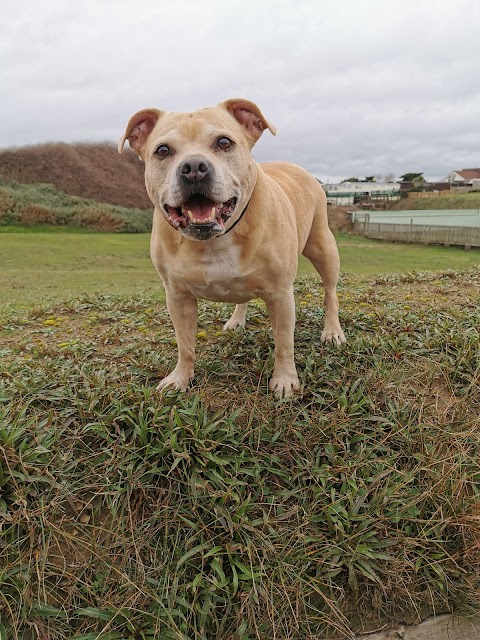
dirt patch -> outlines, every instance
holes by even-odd
[[[353,231],[352,215],[348,212],[356,209],[356,207],[345,207],[332,205],[328,205],[327,210],[329,226],[332,232],[335,233],[343,231]]]

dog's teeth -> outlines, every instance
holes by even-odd
[[[196,220],[193,215],[192,211],[190,210],[188,210],[187,213],[189,218],[191,222],[195,222]]]

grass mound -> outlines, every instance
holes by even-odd
[[[70,144],[58,142],[41,144],[0,150],[0,175],[7,181],[31,184],[36,183],[51,183],[60,191],[83,198],[128,208],[151,209],[151,203],[145,190],[144,177],[144,165],[132,151],[127,148],[121,157],[118,153],[116,145],[109,143],[78,143]]]
[[[345,637],[395,621],[413,622],[435,611],[465,610],[479,602],[480,584],[478,496],[480,489],[479,446],[480,379],[480,270],[342,280],[340,287],[341,317],[349,342],[341,350],[320,345],[322,314],[317,279],[305,277],[297,290],[296,360],[304,387],[303,396],[279,404],[267,392],[272,363],[272,339],[263,304],[251,304],[247,329],[224,334],[219,330],[228,313],[225,305],[201,304],[199,321],[197,379],[190,393],[170,393],[160,400],[154,391],[156,381],[175,365],[174,335],[164,307],[152,295],[91,297],[26,315],[11,314],[2,330],[0,524],[0,631],[4,638],[240,639]]]
[[[453,193],[447,196],[431,197],[426,198],[422,197],[410,197],[407,199],[401,199],[390,208],[394,210],[428,210],[463,209],[480,209],[480,192],[471,192],[469,193]]]
[[[71,227],[87,229],[98,231],[109,231],[135,233],[142,233],[151,231],[153,210],[131,209],[86,199],[71,195],[58,190],[53,184],[24,184],[13,182],[7,182],[0,178],[0,226],[19,225],[29,227],[40,225],[54,225],[62,227]]]

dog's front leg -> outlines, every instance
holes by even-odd
[[[293,286],[291,290],[284,291],[274,296],[264,297],[272,326],[275,345],[275,361],[273,374],[269,384],[270,388],[279,399],[290,396],[300,387],[299,381],[294,361],[294,343],[295,309]]]
[[[237,304],[235,307],[234,312],[232,316],[224,325],[223,330],[226,331],[240,327],[245,327],[246,318],[247,304],[244,304]]]
[[[174,370],[158,384],[157,389],[159,391],[167,387],[171,387],[177,390],[185,391],[194,375],[195,344],[197,325],[197,300],[172,290],[166,290],[166,295],[167,307],[175,329],[176,338],[178,350],[178,360]]]

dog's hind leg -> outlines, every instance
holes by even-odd
[[[223,330],[225,331],[239,327],[245,326],[246,318],[247,303],[242,304],[237,304],[231,317],[224,325]]]
[[[322,279],[324,290],[324,302],[325,316],[324,329],[321,335],[322,342],[332,342],[338,345],[346,341],[345,337],[341,328],[338,315],[339,307],[336,289],[340,267],[340,263],[336,241],[331,231],[323,226],[319,229],[319,223],[314,220],[311,232],[302,254],[310,260]]]

